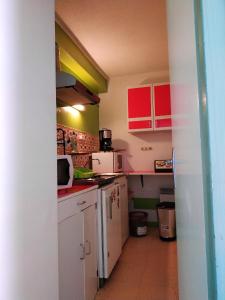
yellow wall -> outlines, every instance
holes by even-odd
[[[97,105],[86,105],[86,110],[82,112],[75,110],[74,110],[71,106],[69,111],[66,111],[66,109],[62,107],[57,109],[57,123],[59,123],[66,126],[71,127],[78,130],[84,131],[97,136],[98,135],[99,127],[99,106]]]

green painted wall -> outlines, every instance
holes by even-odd
[[[96,136],[98,136],[99,126],[99,106],[97,105],[86,105],[86,111],[82,112],[74,111],[75,115],[70,112],[66,111],[62,108],[58,109],[57,114],[57,123],[59,123],[66,126],[72,127],[75,129],[87,132]]]
[[[59,48],[59,54],[60,68],[64,71],[72,74],[94,93],[99,94],[107,91],[108,79],[106,78],[99,72],[88,58],[71,39],[56,22],[55,27],[55,38]]]
[[[62,29],[58,24],[55,24],[56,41],[58,45],[59,49],[59,54],[60,68],[64,71],[72,74],[93,92],[97,94],[100,92],[104,92],[107,91],[107,79],[102,76],[85,55],[79,48],[71,39]],[[98,136],[99,128],[99,105],[86,105],[86,110],[83,112],[81,112],[74,110],[70,107],[70,111],[66,111],[57,101],[57,123]]]

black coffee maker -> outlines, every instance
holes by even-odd
[[[100,149],[100,151],[111,151],[114,149],[110,146],[112,146],[112,134],[110,129],[102,128],[104,129],[99,130]]]

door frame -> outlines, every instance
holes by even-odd
[[[224,170],[225,160],[224,156],[225,140],[225,134],[222,132],[225,127],[224,115],[225,109],[225,83],[224,85],[225,72],[225,4],[223,0],[217,0],[213,1],[207,0],[197,0],[195,3],[195,15],[197,55],[198,73],[199,77],[200,113],[200,124],[202,137],[201,142],[202,142],[203,172],[205,203],[206,233],[207,233],[206,247],[208,263],[208,284],[210,299],[223,299],[225,292],[225,286],[222,280],[225,276],[225,264],[224,260],[225,238],[224,227],[225,229],[225,217],[224,219],[225,203],[224,187],[225,177]]]

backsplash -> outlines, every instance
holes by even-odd
[[[59,142],[63,140],[63,132],[64,132],[65,148],[65,153],[68,154],[75,154],[72,157],[74,167],[90,167],[89,163],[90,161],[90,156],[92,152],[96,152],[99,151],[99,137],[86,132],[83,132],[75,129],[58,123],[57,125],[57,129],[62,129],[64,131],[62,132],[61,130],[57,130],[57,153],[58,155],[63,154],[64,154],[64,146],[62,143],[58,143]]]

